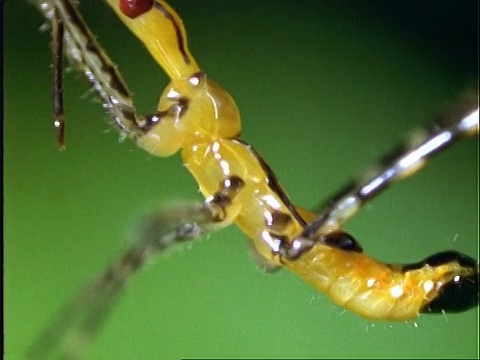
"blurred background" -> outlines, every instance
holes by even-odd
[[[186,25],[191,52],[204,70],[233,94],[243,117],[243,139],[253,144],[273,169],[295,204],[314,208],[354,176],[358,176],[413,129],[424,123],[477,80],[477,1],[419,1],[206,1],[171,1]],[[45,21],[32,6],[20,1],[7,1],[4,7],[4,114],[5,359],[21,359],[26,348],[79,288],[101,271],[133,240],[135,224],[146,210],[172,200],[201,199],[194,182],[177,157],[156,159],[127,142],[122,144],[85,80],[75,72],[65,74],[67,150],[59,153],[53,134],[49,33],[38,30]],[[478,308],[462,314],[424,315],[410,322],[371,322],[335,306],[328,299],[285,270],[270,274],[261,272],[249,255],[248,240],[233,226],[154,261],[134,279],[104,325],[88,357],[94,359],[169,359],[185,357],[305,357],[341,358],[352,357],[414,357],[477,358]],[[414,262],[441,250],[454,249],[478,258],[478,140],[470,139],[440,155],[419,175],[390,189],[345,226],[372,256],[387,262]],[[81,8],[89,25],[122,71],[142,113],[152,112],[168,79],[106,5],[98,1],[82,1]]]

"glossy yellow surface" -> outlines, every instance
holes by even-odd
[[[202,72],[188,50],[185,30],[179,16],[163,1],[156,1],[160,6],[168,11],[171,17],[166,17],[162,11],[150,11],[132,20],[121,13],[115,0],[106,0],[122,21],[145,45],[159,65],[166,71],[171,81],[159,100],[158,112],[163,116],[146,134],[136,140],[138,145],[155,156],[168,156],[180,150],[185,165],[194,177],[207,201],[211,200],[221,185],[233,175],[241,178],[246,183],[239,193],[226,207],[226,217],[215,227],[223,227],[233,222],[252,240],[257,251],[268,261],[287,267],[316,288],[324,292],[337,304],[368,318],[402,320],[416,317],[420,309],[438,294],[440,287],[457,275],[469,275],[456,261],[436,267],[425,266],[417,270],[404,271],[375,261],[363,253],[357,253],[319,244],[298,259],[288,261],[273,254],[279,247],[280,237],[290,241],[301,234],[303,227],[302,220],[312,220],[315,215],[300,209],[301,219],[279,194],[282,190],[272,191],[271,179],[260,159],[251,146],[237,139],[241,130],[239,113],[234,101],[226,91]],[[282,229],[275,229],[276,239],[271,233],[273,220],[279,213],[289,216],[290,220]]]
[[[116,13],[123,22],[144,44],[157,62],[165,71],[171,79],[186,79],[192,74],[200,70],[198,66],[188,50],[185,30],[178,15],[165,1],[156,1],[172,15],[179,25],[178,30],[184,42],[183,53],[180,50],[177,43],[177,29],[168,18],[159,11],[149,11],[134,19],[130,19],[120,11],[118,0],[105,0]]]
[[[187,42],[182,21],[174,11],[163,1],[157,2],[170,12],[175,22],[170,21],[159,11],[152,10],[134,19],[129,18],[120,12],[117,1],[108,0],[109,4],[128,27],[146,46],[157,62],[165,69],[171,80],[160,99],[158,110],[162,112],[166,110],[166,115],[146,134],[137,140],[137,144],[152,154],[158,156],[168,156],[181,149],[184,163],[195,178],[203,195],[209,200],[219,189],[219,184],[232,175],[238,176],[245,182],[245,186],[228,207],[226,219],[218,227],[226,226],[232,222],[236,223],[254,243],[258,252],[268,260],[280,264],[279,259],[273,257],[272,250],[278,240],[272,238],[266,226],[274,211],[288,214],[289,210],[279,196],[270,189],[268,176],[251,146],[236,140],[240,132],[240,115],[233,99],[223,88],[203,73],[199,73],[199,69],[186,47]],[[302,231],[302,225],[294,219],[286,228],[281,230],[281,234],[291,240]],[[183,44],[191,65],[187,64],[179,49],[179,44]],[[177,42],[174,26],[181,28],[182,40]],[[179,104],[186,100],[187,105]]]
[[[472,275],[471,271],[463,268],[455,261],[433,267],[426,265],[420,268],[403,272],[399,268],[381,263],[361,253],[343,251],[327,246],[319,244],[296,261],[285,265],[316,288],[327,293],[334,303],[357,313],[367,318],[376,319],[404,320],[416,317],[420,309],[437,296],[442,285],[458,275]]]

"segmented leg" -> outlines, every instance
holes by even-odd
[[[30,359],[41,359],[50,358],[51,354],[62,347],[65,351],[61,358],[75,359],[80,358],[103,321],[125,287],[129,279],[151,259],[176,244],[197,239],[203,232],[208,230],[217,214],[208,202],[201,204],[185,204],[151,214],[143,224],[139,239],[102,274],[89,285],[65,307],[58,317],[31,347],[28,354]]]
[[[447,111],[439,116],[421,132],[413,134],[409,143],[394,150],[381,160],[379,168],[372,171],[370,175],[360,182],[352,182],[345,187],[322,207],[314,221],[307,225],[303,237],[311,238],[314,233],[321,233],[327,230],[338,230],[344,223],[357,214],[363,205],[377,196],[393,183],[408,178],[425,166],[428,160],[441,151],[463,138],[478,134],[479,124],[478,95],[469,93]]]
[[[65,52],[72,63],[79,67],[86,77],[92,84],[94,89],[102,100],[104,109],[110,114],[115,125],[123,135],[135,138],[144,134],[143,127],[149,123],[148,117],[143,117],[136,114],[132,96],[117,68],[96,40],[94,35],[90,31],[72,0],[54,0],[50,1],[34,0],[35,4],[46,18],[52,22],[53,28],[54,74],[56,79],[54,89],[54,98],[58,101],[61,97],[61,59],[60,51],[62,50],[61,39],[62,32],[65,46]],[[57,136],[60,146],[64,146],[63,142],[63,105],[55,103],[55,126],[57,130]],[[65,30],[59,30],[60,25]]]
[[[240,178],[232,177],[220,183],[217,192],[203,203],[183,204],[176,207],[155,212],[146,218],[141,227],[139,239],[102,274],[77,296],[61,313],[56,320],[40,337],[33,345],[29,352],[28,357],[33,359],[46,358],[60,346],[67,350],[61,358],[74,359],[79,358],[88,346],[99,327],[126,286],[130,278],[150,260],[176,244],[197,239],[204,233],[226,226],[230,223],[228,219],[231,211],[232,201],[244,185]]]
[[[64,112],[63,89],[63,49],[64,27],[62,19],[59,16],[57,9],[53,8],[52,25],[52,44],[53,66],[53,88],[54,110],[54,126],[58,145],[61,150],[65,149],[64,129],[65,127]]]

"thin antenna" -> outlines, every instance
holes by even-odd
[[[60,150],[65,150],[65,122],[64,109],[63,86],[63,47],[64,29],[63,22],[59,16],[58,10],[54,5],[53,9],[52,28],[52,41],[53,71],[53,103],[54,119],[53,123],[55,130],[55,134],[57,141]]]

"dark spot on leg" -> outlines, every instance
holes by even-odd
[[[341,231],[336,231],[323,236],[322,240],[326,245],[344,250],[353,252],[362,253],[363,250],[357,241],[349,234],[345,232]]]

